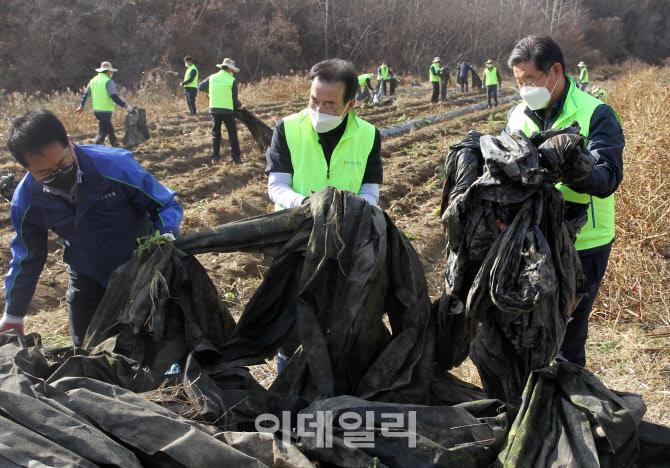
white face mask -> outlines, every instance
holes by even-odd
[[[325,133],[334,129],[342,122],[347,112],[344,112],[340,115],[334,115],[326,114],[318,112],[314,109],[308,108],[309,113],[310,117],[314,130],[318,133]]]
[[[552,94],[557,84],[557,80],[553,88],[550,92],[546,87],[546,85],[541,87],[531,86],[525,86],[520,89],[520,96],[526,104],[531,110],[536,110],[544,108],[549,102]],[[548,77],[548,79],[551,75],[551,70]]]

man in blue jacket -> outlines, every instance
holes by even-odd
[[[23,322],[47,257],[47,239],[49,230],[60,236],[64,247],[64,260],[68,265],[69,283],[66,295],[72,338],[75,346],[81,346],[88,326],[104,294],[111,272],[132,258],[139,225],[148,215],[156,231],[173,241],[178,234],[183,214],[181,206],[175,200],[175,192],[164,187],[134,159],[132,153],[125,150],[96,145],[75,146],[71,142],[62,123],[49,111],[40,108],[13,119],[6,135],[7,146],[15,160],[29,171],[15,190],[11,208],[11,220],[17,234],[11,243],[12,258],[6,280],[6,311],[0,322],[0,332],[13,329],[23,335]]]

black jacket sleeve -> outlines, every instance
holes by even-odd
[[[286,139],[283,120],[279,120],[276,124],[273,133],[271,143],[266,152],[266,166],[265,173],[268,174],[271,172],[280,173],[286,173],[293,174],[293,169],[291,159],[290,151],[287,144]]]
[[[381,154],[381,135],[378,129],[375,129],[375,137],[372,149],[368,157],[365,172],[362,181],[363,185],[364,183],[381,184],[383,181],[383,168]]]
[[[209,75],[207,78],[202,81],[198,84],[198,90],[204,92],[208,93],[209,91],[209,77],[210,79]]]
[[[622,128],[613,109],[608,105],[600,105],[595,110],[591,119],[588,139],[586,147],[597,160],[595,169],[588,177],[576,183],[571,184],[570,188],[579,193],[583,193],[603,198],[610,196],[617,189],[623,178],[623,152],[625,141]]]

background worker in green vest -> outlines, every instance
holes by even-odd
[[[235,62],[229,58],[225,58],[222,63],[216,66],[222,69],[217,73],[209,76],[198,85],[199,91],[209,92],[209,110],[212,122],[212,151],[211,160],[212,164],[220,163],[221,124],[225,124],[228,133],[231,157],[234,165],[244,164],[240,157],[240,150],[234,110],[244,108],[238,97],[238,91],[237,80],[233,77],[233,72],[239,72],[239,68],[235,67]]]
[[[585,91],[587,86],[589,82],[589,78],[588,71],[586,65],[583,61],[580,61],[578,65],[580,69],[580,75],[578,80],[578,84],[580,84],[581,88],[580,87],[581,91]]]
[[[199,76],[198,70],[194,64],[192,57],[187,55],[183,60],[187,69],[185,74],[184,81],[180,83],[180,86],[184,87],[187,102],[191,116],[197,116],[196,103],[196,99],[198,90]]]
[[[435,57],[429,69],[429,79],[433,86],[433,90],[430,102],[433,103],[438,103],[439,99],[440,89],[440,66],[441,60],[439,57]]]
[[[392,70],[388,66],[387,61],[382,61],[382,65],[378,69],[377,75],[379,80],[381,81],[381,85],[383,90],[383,94],[386,95],[387,93],[387,87],[386,83],[394,77]]]
[[[118,141],[114,129],[112,122],[112,117],[115,103],[128,111],[129,113],[134,111],[133,107],[127,104],[119,97],[115,84],[111,78],[114,72],[119,71],[114,68],[110,62],[102,62],[100,68],[95,69],[99,74],[90,81],[82,98],[79,107],[75,110],[75,114],[82,114],[84,105],[90,95],[95,118],[96,117],[99,123],[98,133],[93,144],[104,144],[105,138],[109,137],[110,146],[117,146]]]
[[[599,85],[594,85],[592,89],[591,90],[591,95],[597,98],[598,99],[607,99],[608,95],[606,91],[598,86]]]
[[[487,93],[487,108],[492,109],[492,99],[493,97],[496,108],[498,105],[497,90],[501,85],[502,81],[497,68],[494,65],[493,61],[489,59],[486,63],[486,68],[484,72],[484,78],[482,88],[485,88]]]
[[[514,47],[507,64],[513,71],[523,102],[510,110],[505,132],[520,131],[529,136],[533,131],[567,127],[575,119],[581,127],[580,133],[586,138],[585,151],[590,152],[597,161],[594,171],[582,180],[557,185],[567,201],[588,204],[588,220],[577,237],[575,246],[580,257],[585,278],[584,283],[585,295],[570,318],[562,345],[555,360],[566,360],[584,367],[586,361],[584,348],[588,332],[588,319],[605,271],[615,234],[615,220],[614,193],[623,178],[623,151],[625,144],[623,132],[617,115],[611,107],[578,89],[573,79],[565,74],[565,64],[561,48],[547,34],[525,37]],[[560,135],[552,138],[580,139],[579,135]]]
[[[371,84],[371,80],[375,79],[375,75],[371,73],[372,74],[362,74],[357,77],[358,87],[356,93],[355,99],[359,102],[365,102],[369,101],[370,96],[370,92],[374,90]]]
[[[356,116],[354,109],[356,102],[355,95],[358,84],[358,76],[351,62],[339,59],[330,59],[318,63],[312,67],[309,74],[311,81],[308,107],[299,113],[291,115],[276,123],[271,143],[266,153],[269,197],[280,208],[291,208],[307,202],[311,192],[317,192],[328,186],[356,193],[373,205],[378,205],[379,187],[383,179],[380,132],[372,125]],[[297,348],[295,340],[289,338],[280,349],[277,359],[278,371]]]

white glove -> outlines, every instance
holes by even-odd
[[[170,241],[174,242],[176,239],[173,233],[169,232],[168,232],[161,234],[162,236],[163,237],[170,240]]]
[[[132,113],[135,109],[131,106],[127,104],[126,103],[125,109],[130,113]]]
[[[0,332],[4,332],[10,330],[14,330],[21,335],[24,335],[24,319],[21,317],[14,317],[9,315],[5,313],[0,321]]]

